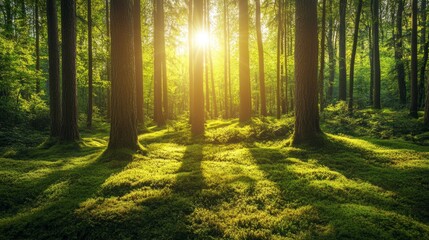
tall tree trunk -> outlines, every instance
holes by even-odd
[[[333,99],[333,90],[335,78],[336,66],[336,51],[335,46],[336,44],[334,40],[334,23],[333,16],[332,1],[334,0],[329,0],[329,17],[328,24],[329,22],[328,36],[328,40],[327,44],[329,60],[329,81],[328,86],[327,97],[331,102]]]
[[[190,117],[189,122],[192,124],[194,104],[194,83],[193,79],[194,75],[193,68],[193,60],[194,56],[193,47],[193,0],[189,0],[188,5],[188,39],[189,53],[188,51],[189,57],[188,61],[189,67],[188,65],[189,83],[189,95]]]
[[[319,82],[319,93],[320,111],[323,111],[325,103],[324,98],[324,79],[325,59],[325,52],[326,32],[326,0],[322,0],[322,20],[321,41],[321,48],[320,61]]]
[[[110,137],[108,149],[126,149],[137,150],[139,147],[137,137],[136,95],[135,68],[134,54],[133,11],[134,0],[111,0],[111,51],[112,73],[112,108]]]
[[[57,11],[56,4],[56,0],[47,0],[47,6],[46,4],[47,14],[48,42],[49,60],[49,101],[51,124],[50,133],[50,137],[55,138],[60,137],[61,125],[61,102],[60,85],[59,52],[58,29]]]
[[[90,128],[92,127],[93,105],[93,61],[92,40],[92,17],[91,4],[91,0],[87,0],[88,22],[88,75],[88,102],[87,123],[87,127]]]
[[[372,0],[372,29],[373,55],[374,77],[374,88],[373,107],[376,109],[381,109],[381,95],[380,97],[381,89],[381,74],[380,70],[379,39],[379,21],[380,17],[379,12],[379,0]]]
[[[277,119],[281,119],[281,66],[281,48],[282,42],[281,44],[282,34],[282,20],[281,22],[282,14],[282,0],[279,0],[278,3],[277,22],[278,20],[277,39],[277,71],[276,92],[276,98],[277,108],[276,115]]]
[[[39,72],[40,70],[40,31],[39,12],[39,1],[37,0],[35,2],[35,30],[36,40],[36,44],[35,49],[36,47],[36,72]],[[39,78],[37,78],[36,83],[36,93],[39,93],[40,91],[40,82]]]
[[[75,0],[61,0],[61,21],[62,43],[62,118],[62,122],[60,139],[64,141],[75,141],[80,139],[78,128],[77,94],[76,69],[76,4]]]
[[[284,92],[283,90],[284,97],[283,102],[284,100],[285,111],[286,115],[289,111],[289,104],[288,91],[289,87],[288,68],[288,53],[289,49],[288,45],[289,27],[288,20],[289,22],[289,15],[288,6],[291,4],[285,0],[284,5],[284,56]]]
[[[111,52],[110,45],[110,27],[109,4],[109,0],[105,0],[105,14],[106,34],[107,43],[106,46],[107,51],[106,68],[106,72],[108,84],[107,91],[107,119],[110,119],[111,113],[111,67],[110,56]]]
[[[207,0],[207,33],[209,37],[208,50],[208,55],[210,67],[210,73],[211,85],[213,101],[213,115],[216,119],[218,116],[218,111],[217,102],[215,85],[214,76],[214,71],[212,55],[211,46],[211,36],[210,17],[210,0]]]
[[[418,44],[418,33],[417,35],[418,27],[417,21],[418,9],[418,0],[412,0],[412,26],[411,49],[411,96],[410,115],[415,118],[419,117],[418,116],[418,86],[417,88],[418,80],[418,56],[417,52]]]
[[[193,118],[191,127],[191,131],[194,136],[200,136],[204,134],[204,99],[203,82],[203,78],[204,46],[196,44],[192,47],[194,47],[194,83],[194,98],[193,109],[191,109]],[[193,14],[193,23],[194,31],[203,31],[203,0],[193,0],[194,11]]]
[[[370,75],[369,94],[369,104],[372,106],[374,103],[374,71],[373,50],[372,31],[372,27],[371,25],[368,29],[368,33],[369,51],[370,71]]]
[[[295,145],[312,143],[317,144],[321,137],[321,130],[319,124],[318,93],[318,53],[317,12],[317,0],[296,0],[296,9],[295,58],[295,77],[296,81],[295,88],[295,125],[292,143]]]
[[[158,126],[162,126],[165,125],[165,119],[163,113],[163,66],[162,39],[164,34],[163,29],[163,0],[154,1],[154,119]]]
[[[259,63],[259,75],[260,93],[261,115],[263,116],[267,116],[266,101],[265,79],[265,72],[264,55],[263,44],[262,40],[261,27],[261,11],[260,0],[256,0],[256,30],[257,36]]]
[[[426,35],[428,23],[427,22],[427,0],[421,0],[421,20],[422,24],[421,29],[421,44],[423,52],[423,57],[420,70],[419,94],[419,106],[423,106],[424,104],[425,96],[426,88],[425,90],[426,72],[426,66],[428,61],[429,55],[429,42]]]
[[[144,104],[143,79],[143,73],[142,52],[142,48],[141,25],[141,20],[140,11],[141,5],[140,0],[134,0],[134,10],[133,14],[134,28],[134,39],[135,61],[135,69],[136,91],[136,96],[137,116],[137,120],[139,124],[144,124],[144,112],[143,108]]]
[[[163,111],[164,121],[170,119],[170,111],[168,97],[168,91],[167,70],[167,61],[166,57],[165,38],[165,23],[164,4],[164,0],[159,0],[159,2],[161,2],[159,14],[161,15],[160,18],[160,28],[161,32],[160,41],[161,41],[160,45],[161,49],[162,65],[162,101]]]
[[[396,25],[395,48],[395,62],[397,74],[398,89],[399,91],[400,103],[405,106],[407,97],[406,94],[405,70],[403,59],[403,28],[402,30],[403,22],[404,0],[399,0],[398,3],[396,19]]]
[[[347,0],[340,0],[340,15],[339,38],[339,91],[339,100],[344,101],[346,101],[347,83],[346,60],[346,16]]]
[[[227,26],[228,23],[227,14],[228,9],[227,4],[227,0],[224,0],[223,4],[224,8],[223,10],[224,12],[223,18],[224,42],[224,97],[225,113],[224,117],[225,119],[229,118],[229,114],[228,93],[228,82],[229,84],[228,75],[228,46],[229,44]]]
[[[240,122],[245,122],[251,119],[251,93],[250,78],[249,55],[249,45],[248,41],[249,37],[249,23],[248,4],[248,0],[240,0],[239,3],[239,68],[240,90],[240,117],[239,115]]]
[[[362,0],[359,0],[357,8],[357,10],[355,18],[354,35],[353,42],[351,59],[350,68],[350,74],[349,93],[349,97],[348,108],[349,112],[353,113],[354,95],[354,72],[356,55],[358,40],[359,31],[360,19],[362,10],[363,2]]]
[[[13,20],[12,7],[11,0],[4,0],[5,15],[5,33],[7,38],[12,38],[13,36]]]

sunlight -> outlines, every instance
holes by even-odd
[[[204,31],[199,31],[201,32],[197,32],[195,36],[195,42],[198,47],[207,47],[209,45],[210,41],[210,37],[208,32]]]

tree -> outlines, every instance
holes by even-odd
[[[64,141],[75,141],[80,139],[78,128],[77,95],[76,68],[76,4],[75,0],[61,0],[61,21],[62,43],[62,121],[60,139]]]
[[[347,79],[346,64],[346,16],[347,0],[340,0],[340,15],[339,38],[339,100],[346,101],[347,84],[346,83]]]
[[[404,0],[399,0],[397,5],[396,24],[395,48],[395,62],[397,74],[397,80],[398,84],[399,94],[400,103],[404,105],[406,104],[406,100],[407,96],[406,93],[405,70],[403,59],[403,28],[402,30],[403,22]]]
[[[326,28],[326,0],[322,0],[322,20],[321,41],[321,48],[320,61],[319,82],[319,95],[320,107],[320,111],[323,111],[325,103],[324,100],[324,78],[325,60],[325,56]]]
[[[329,17],[328,21],[329,27],[328,25],[327,43],[329,62],[329,78],[327,94],[327,98],[332,101],[333,97],[333,89],[335,77],[336,69],[336,42],[334,39],[334,34],[335,36],[334,29],[333,9],[332,4],[333,0],[329,0]]]
[[[136,98],[137,116],[137,120],[139,124],[144,123],[144,114],[143,109],[144,101],[143,96],[144,98],[143,87],[143,73],[142,52],[141,25],[140,6],[141,8],[140,0],[134,0],[134,10],[133,14],[134,28],[134,37],[135,59],[135,70],[136,92]]]
[[[88,31],[88,102],[87,123],[87,127],[90,128],[92,127],[93,105],[93,60],[92,39],[92,15],[91,4],[91,0],[87,0],[87,11],[88,17],[87,15],[88,21],[87,25]]]
[[[428,23],[427,22],[427,0],[421,0],[421,20],[422,24],[421,29],[421,45],[423,52],[423,57],[420,70],[419,91],[420,89],[419,96],[420,96],[419,101],[419,106],[423,106],[423,104],[425,93],[426,70],[426,66],[428,62],[429,56],[429,40],[426,35]]]
[[[282,0],[278,0],[277,22],[277,53],[277,67],[276,65],[277,70],[276,91],[276,115],[277,119],[280,119],[281,115],[281,67],[282,69],[281,60],[281,55],[282,35]]]
[[[301,144],[316,143],[320,140],[322,133],[319,124],[318,93],[318,69],[317,65],[318,59],[317,9],[317,0],[296,0],[296,15],[295,19],[296,23],[295,38],[295,77],[296,81],[295,86],[295,124],[292,144],[297,145]]]
[[[417,8],[418,0],[412,0],[412,26],[411,49],[411,99],[410,112],[410,116],[417,118],[418,116],[418,91],[417,87],[418,79],[418,64],[417,43],[418,45],[417,38],[418,40],[417,27],[418,27],[417,20],[418,9]]]
[[[267,116],[266,102],[265,83],[265,72],[264,55],[263,44],[262,40],[261,27],[261,11],[260,0],[256,0],[256,28],[257,36],[259,63],[259,81],[260,87],[261,115],[263,116]]]
[[[36,72],[39,72],[40,70],[40,30],[39,11],[39,1],[37,0],[35,2],[35,26],[36,44],[35,48],[36,50]],[[40,81],[38,78],[36,81],[36,93],[39,93],[40,91]]]
[[[137,137],[137,128],[135,78],[134,45],[133,30],[133,14],[134,0],[111,0],[111,39],[112,87],[111,86],[112,95],[111,124],[110,137],[108,149],[126,149],[137,150],[139,147]]]
[[[111,113],[110,114],[111,104],[111,85],[110,87],[111,81],[111,74],[110,49],[110,29],[109,0],[105,0],[105,13],[106,33],[107,44],[106,45],[107,53],[106,68],[108,85],[107,90],[107,119],[110,119]]]
[[[372,50],[374,75],[373,78],[374,89],[373,90],[373,107],[376,109],[381,109],[381,77],[380,66],[379,33],[379,18],[380,20],[379,11],[379,0],[372,0],[372,41],[373,45]]]
[[[164,56],[163,49],[164,27],[163,0],[154,1],[154,119],[158,126],[162,126],[165,125],[165,117],[163,111],[163,86],[164,82],[163,69]]]
[[[55,138],[60,137],[61,125],[61,107],[60,80],[59,57],[58,29],[58,25],[56,4],[56,0],[47,0],[46,4],[47,14],[48,40],[49,62],[49,101],[51,126],[50,129],[50,137]]]
[[[228,9],[227,0],[224,0],[223,5],[224,9],[223,10],[224,14],[223,17],[223,21],[224,43],[224,99],[225,113],[224,118],[229,118],[231,114],[230,115],[229,97],[228,99],[230,83],[229,74],[229,34],[228,27],[229,23],[228,18]]]
[[[360,18],[362,10],[363,2],[362,0],[359,0],[356,13],[355,20],[354,34],[353,41],[352,51],[350,67],[350,76],[349,91],[349,95],[348,110],[353,113],[354,84],[354,72],[356,55],[358,39],[359,32]]]
[[[245,122],[251,119],[251,95],[250,78],[249,55],[249,45],[248,41],[249,35],[249,23],[248,4],[248,0],[239,1],[239,68],[240,90],[240,117],[239,115],[240,122]]]
[[[194,44],[193,55],[194,56],[193,63],[194,64],[193,71],[194,74],[193,79],[193,109],[191,109],[192,112],[191,129],[193,136],[201,136],[204,132],[204,103],[203,80],[203,74],[204,52],[204,46],[201,44]],[[193,27],[194,31],[198,32],[203,30],[203,0],[193,0]]]

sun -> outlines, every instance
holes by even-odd
[[[195,42],[197,46],[202,47],[207,47],[209,45],[210,41],[209,33],[205,31],[199,31],[201,32],[197,32],[195,36]]]

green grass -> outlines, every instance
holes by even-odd
[[[8,148],[3,151],[6,157],[0,158],[0,239],[429,239],[429,147],[398,139],[381,140],[372,136],[356,138],[351,136],[327,135],[329,141],[323,149],[297,148],[288,147],[286,138],[279,135],[276,131],[288,132],[288,123],[267,119],[265,124],[257,121],[250,126],[241,126],[235,121],[210,121],[207,125],[207,136],[205,140],[192,140],[187,127],[170,126],[164,129],[149,128],[147,133],[140,135],[139,140],[148,150],[145,156],[136,154],[130,158],[111,160],[102,155],[107,143],[107,131],[84,132],[83,142],[76,146],[56,146],[52,148],[12,151]]]

